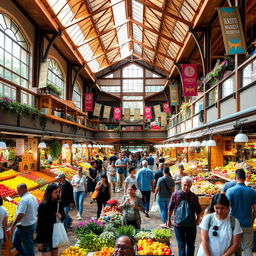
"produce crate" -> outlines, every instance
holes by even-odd
[[[169,246],[170,244],[170,239],[166,239],[154,238],[154,241],[162,243],[164,243]]]

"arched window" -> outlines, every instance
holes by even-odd
[[[62,93],[63,94],[59,97],[64,98],[64,76],[60,68],[58,63],[53,59],[50,59],[50,61],[48,71],[48,83],[49,83],[55,86],[59,89],[60,89]]]
[[[81,109],[82,97],[82,91],[80,87],[77,83],[75,83],[73,91],[73,95],[72,100],[78,109]]]
[[[19,27],[11,18],[4,14],[0,12],[0,77],[10,81],[18,85],[28,88],[29,84],[29,45],[21,31]],[[5,83],[0,81],[0,95],[16,100],[16,88]]]

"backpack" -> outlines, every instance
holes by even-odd
[[[179,196],[180,196],[182,200],[176,210],[176,224],[178,224],[180,226],[194,226],[195,224],[195,215],[190,206],[188,202],[185,198],[182,192],[179,192]]]
[[[230,215],[230,221],[232,232],[233,233],[235,226],[235,217],[234,217]],[[213,214],[214,213],[210,214],[210,217],[208,225],[208,231],[212,225],[213,227],[213,222],[214,218]]]

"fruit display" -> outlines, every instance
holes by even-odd
[[[17,177],[3,181],[0,182],[0,184],[4,185],[9,188],[15,190],[16,190],[18,185],[22,183],[25,183],[27,185],[28,189],[30,189],[38,187],[38,184],[37,183],[33,181],[23,177],[24,176],[17,176]]]
[[[5,201],[3,201],[3,207],[7,210],[8,214],[8,221],[9,223],[13,222],[13,219],[14,221],[16,211],[17,205],[11,202]]]
[[[172,252],[171,248],[164,243],[156,242],[155,242],[151,239],[139,239],[137,245],[137,254],[140,255],[171,255],[172,253]]]
[[[77,171],[74,169],[67,167],[60,167],[56,168],[49,171],[51,172],[57,176],[58,175],[61,173],[64,173],[67,179],[70,180],[71,180],[73,176],[77,174]]]
[[[37,199],[38,203],[40,203],[42,201],[44,194],[45,193],[41,190],[37,189],[29,192]],[[19,197],[15,197],[13,200],[13,202],[17,204],[18,203],[20,202],[21,198]]]
[[[11,189],[6,186],[2,184],[0,184],[0,194],[3,198],[9,196],[15,195],[16,193],[16,191],[12,189]]]
[[[55,180],[54,178],[41,172],[31,172],[31,175],[34,175],[38,177],[39,178],[35,181],[38,182],[38,179],[43,180],[47,182],[51,182]]]
[[[153,238],[153,235],[151,231],[139,231],[135,236],[135,238],[146,239]]]
[[[191,191],[196,194],[199,195],[213,195],[221,192],[221,186],[219,185],[215,185],[207,181],[203,181],[198,181],[192,184]]]
[[[98,252],[96,252],[92,255],[95,256],[111,256],[114,251],[114,248],[112,247],[104,247]]]
[[[165,239],[169,240],[171,237],[171,231],[168,229],[154,229],[152,230],[153,236],[156,240],[159,239]]]
[[[101,218],[100,216],[99,221],[103,222],[104,224],[109,223],[113,224],[116,228],[117,227],[121,226],[122,222],[122,215],[123,214],[119,213],[108,212],[106,216],[106,213],[105,215],[101,215]]]
[[[67,248],[62,252],[61,256],[86,256],[88,254],[88,250],[83,249],[76,246],[71,246]]]
[[[14,171],[16,170],[11,169],[10,170],[2,172],[0,172],[0,180],[4,180],[15,177],[18,175],[18,172]]]
[[[108,206],[104,207],[103,211],[102,209],[102,213],[104,216],[108,216],[110,212],[111,215],[112,214],[116,213],[120,213],[123,211],[119,209],[118,206],[120,204],[118,204],[114,206]]]

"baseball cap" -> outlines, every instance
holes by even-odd
[[[60,173],[56,178],[56,179],[65,178],[66,177],[64,173]]]

